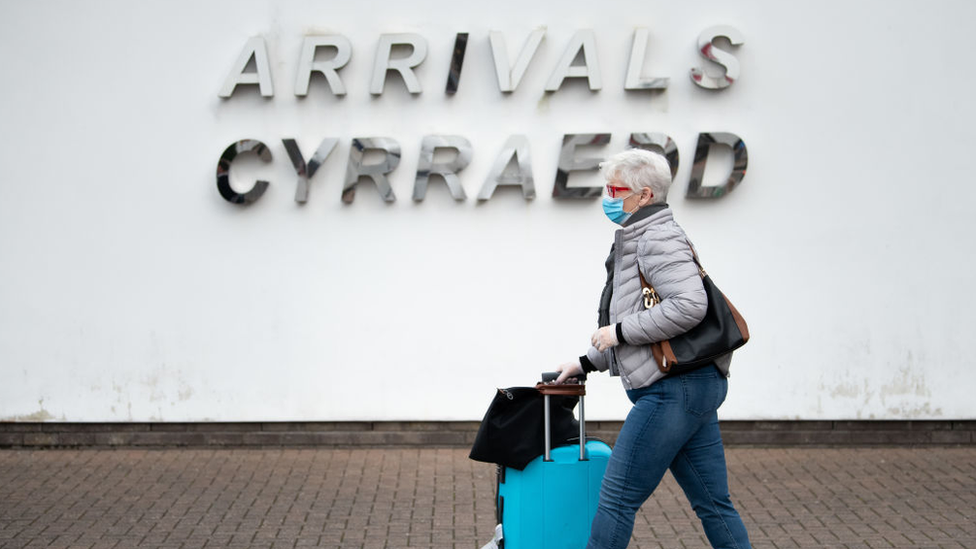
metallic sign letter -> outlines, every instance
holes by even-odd
[[[246,85],[257,84],[263,97],[273,97],[273,90],[271,74],[266,45],[263,37],[257,36],[249,39],[218,94],[222,98],[229,98],[234,93],[236,86],[242,84]],[[256,72],[244,72],[253,57],[255,61]]]
[[[518,55],[514,67],[509,67],[509,58],[503,33],[496,31],[490,31],[489,36],[499,89],[503,92],[513,92],[520,82],[546,33],[545,27],[533,31],[526,41]]]
[[[390,138],[375,137],[371,138],[353,138],[346,173],[346,177],[342,195],[342,201],[350,205],[355,197],[356,187],[361,176],[371,177],[385,202],[395,202],[395,196],[386,175],[394,170],[399,164],[401,152],[398,142]],[[365,150],[381,150],[385,152],[385,158],[381,163],[366,165],[362,163]]]
[[[303,42],[295,84],[295,95],[303,97],[307,95],[312,72],[317,71],[324,75],[334,95],[341,96],[346,94],[346,90],[337,71],[348,63],[351,57],[352,47],[348,39],[340,35],[332,35],[328,36],[306,36]],[[328,47],[335,48],[336,53],[330,60],[315,62],[315,53],[319,47]]]
[[[557,91],[565,78],[587,78],[590,90],[595,91],[602,89],[602,82],[597,53],[595,36],[593,29],[582,29],[575,33],[546,85],[546,91],[553,92]],[[572,66],[573,62],[577,57],[581,49],[583,53],[583,66]]]
[[[291,138],[286,138],[282,141],[298,175],[298,182],[295,197],[295,201],[303,204],[307,202],[309,191],[309,179],[313,177],[320,165],[324,162],[335,147],[339,139],[325,137],[307,165],[295,140]]]
[[[462,201],[466,199],[466,195],[458,177],[456,174],[465,168],[470,162],[473,152],[471,144],[466,138],[459,136],[436,136],[432,135],[423,137],[412,200],[421,201],[425,198],[430,175],[441,175],[446,182],[452,196],[456,200]],[[433,158],[436,148],[454,148],[457,152],[456,157],[450,162],[434,164]]]
[[[458,86],[468,39],[468,33],[457,33],[447,82],[445,90],[446,94],[452,95],[456,93]]]
[[[524,199],[534,199],[536,195],[532,173],[529,143],[526,135],[512,135],[507,140],[489,173],[478,195],[478,200],[489,200],[498,185],[515,185],[521,186]],[[515,170],[507,169],[514,161]]]
[[[239,193],[233,190],[229,180],[231,164],[238,155],[250,152],[254,152],[265,163],[272,162],[272,154],[265,144],[256,140],[245,139],[230,145],[222,154],[216,170],[217,188],[223,198],[231,203],[248,205],[257,201],[263,194],[269,185],[267,181],[257,180],[250,190],[245,193]]]
[[[570,171],[597,171],[602,158],[588,158],[578,159],[574,157],[575,151],[578,146],[590,146],[597,145],[602,146],[609,143],[611,135],[606,133],[603,134],[564,134],[552,196],[558,199],[583,199],[600,197],[603,192],[603,186],[595,187],[568,187],[567,183]]]
[[[719,198],[731,192],[742,180],[746,171],[748,160],[747,149],[743,140],[734,134],[713,132],[699,134],[689,186],[686,194],[686,198]],[[711,147],[716,144],[728,146],[732,148],[734,154],[733,169],[725,183],[717,186],[701,186],[706,162]]]
[[[641,72],[644,63],[649,33],[647,28],[639,27],[635,31],[629,63],[624,88],[626,90],[657,90],[666,89],[669,84],[669,78],[665,77],[642,77]]]
[[[735,56],[715,47],[712,42],[717,38],[724,37],[728,39],[733,46],[738,46],[744,43],[744,36],[735,28],[728,26],[715,26],[704,30],[698,38],[698,48],[701,56],[726,68],[724,77],[713,77],[707,74],[703,68],[691,68],[691,78],[700,87],[708,89],[721,89],[729,87],[733,82],[739,78],[739,63]]]
[[[418,94],[422,92],[421,86],[412,69],[423,62],[427,54],[427,41],[422,36],[412,33],[405,33],[401,34],[382,34],[377,47],[370,89],[370,94],[379,95],[383,93],[387,72],[397,69],[411,94]],[[404,45],[412,47],[412,52],[407,58],[391,59],[392,50],[395,45]]]
[[[662,153],[666,158],[669,163],[673,181],[677,172],[679,164],[679,155],[677,146],[669,136],[659,133],[631,133],[628,145],[632,148],[637,148]]]

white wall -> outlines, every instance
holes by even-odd
[[[539,373],[584,352],[591,332],[613,228],[596,201],[555,201],[550,197],[563,133],[611,132],[613,142],[597,155],[623,149],[630,131],[668,133],[679,145],[681,162],[670,202],[710,272],[749,320],[754,339],[736,355],[729,399],[721,412],[725,419],[976,418],[970,393],[976,379],[967,343],[976,325],[968,272],[974,263],[971,169],[974,72],[965,69],[974,4],[960,1],[772,2],[553,2],[546,5],[507,0],[471,5],[429,0],[369,4],[302,1],[129,2],[7,1],[0,8],[0,345],[0,419],[76,421],[427,420],[480,419],[495,386],[530,385]],[[684,199],[697,135],[709,131],[733,131],[749,146],[749,170],[741,186],[723,199],[703,202]],[[458,133],[472,141],[474,158],[461,175],[469,200],[456,203],[438,181],[421,204],[410,200],[421,136]],[[339,201],[351,138],[388,135],[401,143],[404,158],[392,177],[397,202],[384,205],[371,184],[362,183],[352,206]],[[302,36],[339,33],[353,42],[353,60],[341,71],[349,95],[336,99],[318,79],[305,99],[294,97],[293,84]],[[382,97],[368,94],[369,75],[380,33],[417,32],[429,41],[430,53],[417,72],[425,91],[413,97],[392,77]],[[741,80],[721,93],[698,89],[688,77],[701,30],[721,23],[742,31]],[[596,32],[605,88],[595,94],[575,82],[548,96],[543,87],[574,31],[585,27]],[[516,188],[499,189],[486,204],[474,200],[508,134],[528,135],[538,198],[526,202]],[[242,138],[261,139],[275,156],[270,166],[244,159],[234,165],[234,186],[245,190],[256,177],[272,181],[265,197],[247,208],[229,204],[217,194],[214,172],[223,148]],[[216,94],[248,38],[260,35],[268,42],[275,88],[273,100],[245,90],[224,101]],[[539,25],[548,33],[520,88],[508,96],[497,91],[487,32],[505,31],[511,55]],[[294,202],[295,176],[280,139],[296,137],[306,157],[329,135],[340,144],[313,179],[309,203]],[[651,29],[646,73],[672,78],[665,94],[625,93],[622,88],[634,27]],[[592,419],[623,418],[627,404],[616,379],[595,375],[587,412]],[[443,92],[456,32],[471,33],[459,91],[453,98]],[[600,184],[596,176],[573,176],[572,184]],[[722,177],[723,165],[713,160],[708,177]]]

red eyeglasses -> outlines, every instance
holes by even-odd
[[[607,184],[606,187],[609,197],[613,198],[617,198],[624,197],[628,195],[633,193],[634,191],[628,187],[624,187]]]

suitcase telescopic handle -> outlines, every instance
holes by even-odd
[[[585,411],[584,407],[585,385],[582,379],[576,384],[557,384],[545,383],[553,381],[558,377],[558,373],[545,373],[541,376],[544,382],[537,384],[536,388],[544,397],[544,461],[551,462],[551,412],[550,395],[567,395],[579,397],[579,461],[586,461],[585,446],[586,442],[585,429]]]

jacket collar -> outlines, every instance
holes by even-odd
[[[623,225],[626,228],[663,210],[669,207],[667,203],[661,203],[657,204],[652,204],[644,207],[635,212],[627,219]]]
[[[650,225],[656,225],[673,219],[671,211],[666,204],[656,204],[643,207],[637,211],[625,222],[624,226],[616,231],[617,237],[624,240],[628,240],[644,233]]]

